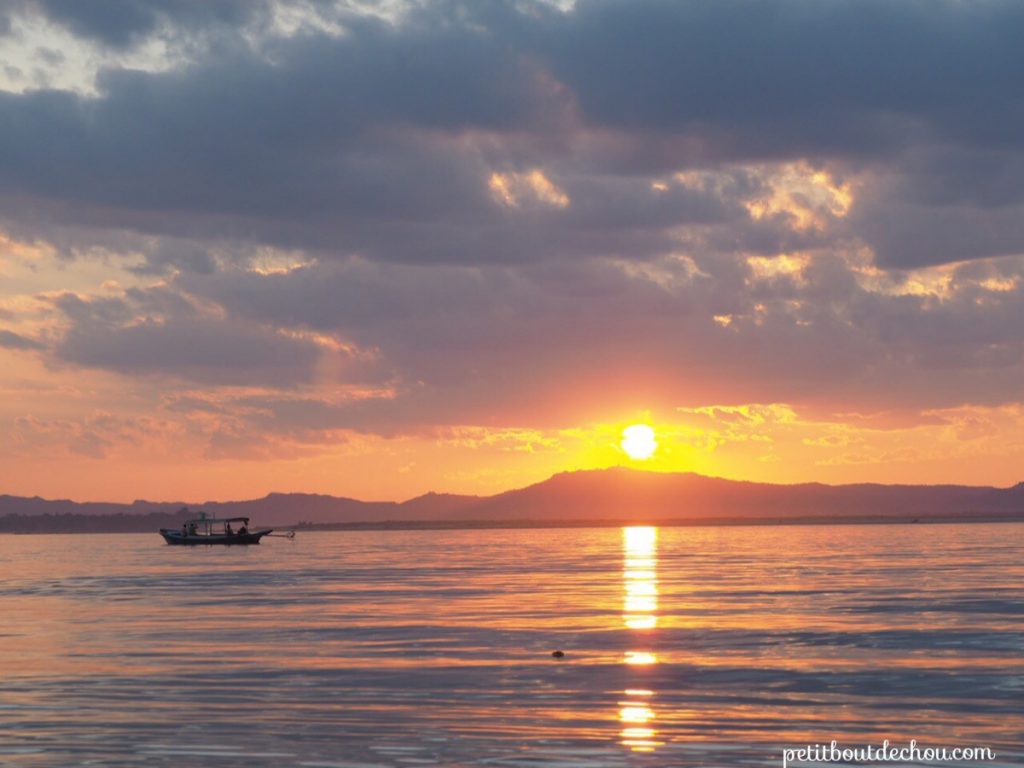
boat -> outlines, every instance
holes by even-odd
[[[167,544],[192,546],[197,545],[254,545],[260,543],[260,539],[272,532],[272,528],[249,530],[249,517],[214,518],[201,513],[199,517],[187,520],[180,529],[161,528],[159,532]]]

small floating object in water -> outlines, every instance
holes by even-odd
[[[563,651],[559,650],[555,650],[551,655],[555,658],[563,658],[565,654],[564,653]]]

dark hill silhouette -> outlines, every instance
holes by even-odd
[[[400,506],[394,502],[369,502],[343,497],[336,497],[328,495],[299,493],[272,493],[261,499],[245,501],[211,502],[195,506],[215,516],[248,516],[262,524],[289,524],[301,521],[320,524],[342,521],[376,521],[393,519]]]
[[[431,492],[404,502],[398,506],[402,519],[428,520],[433,519],[459,519],[464,510],[471,509],[488,497],[436,493]]]
[[[124,504],[0,496],[0,531],[51,530],[151,530],[157,521],[171,526],[200,509],[213,516],[248,516],[260,524],[290,525],[302,522],[315,525],[471,523],[496,524],[580,524],[587,521],[611,523],[844,521],[853,520],[895,521],[1024,519],[1024,482],[1008,488],[949,485],[932,486],[861,484],[831,486],[818,483],[783,485],[728,480],[689,473],[656,473],[616,468],[562,473],[537,484],[488,497],[430,493],[404,502],[370,502],[318,494],[272,493],[262,499],[191,504],[141,501]]]
[[[784,485],[729,480],[690,473],[656,473],[614,469],[561,473],[542,483],[490,497],[460,512],[464,519],[522,518],[541,519],[642,521],[646,520],[741,519],[852,518],[998,516],[1013,514],[1024,517],[1024,483],[1007,489],[950,485],[929,486],[862,484],[833,486],[816,483]]]

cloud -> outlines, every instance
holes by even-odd
[[[851,224],[872,248],[876,262],[882,268],[906,269],[1024,253],[1024,205],[977,206],[967,202],[933,205],[902,197],[881,187],[874,195],[864,196],[851,215]]]
[[[233,27],[244,25],[258,15],[267,13],[269,4],[260,0],[208,0],[198,3],[187,0],[121,0],[117,2],[93,4],[67,0],[30,0],[16,3],[14,12],[40,14],[57,24],[65,27],[74,34],[114,48],[125,48],[140,42],[149,36],[171,28],[197,29],[214,25],[223,25]]]
[[[925,137],[985,144],[1020,141],[1020,112],[1005,97],[1022,86],[1013,30],[1024,20],[1024,9],[1012,2],[958,3],[889,3],[879,0],[818,3],[811,0],[789,0],[768,5],[752,1],[711,4],[654,0],[628,3],[600,0],[579,5],[553,22],[541,48],[553,74],[573,92],[587,121],[634,132],[683,133],[696,139],[698,150],[733,159],[816,155],[863,156],[897,149]],[[1001,118],[991,122],[973,109]]]
[[[324,365],[344,364],[352,353],[333,339],[283,328],[240,322],[221,316],[215,309],[197,304],[193,298],[167,289],[130,289],[123,298],[82,297],[66,292],[52,298],[52,305],[65,317],[66,324],[53,352],[59,361],[126,374],[168,377],[181,381],[194,381],[220,385],[239,384],[291,387],[313,382]]]
[[[591,417],[617,397],[637,398],[666,408],[718,398],[747,402],[760,392],[801,403],[840,401],[862,408],[947,407],[969,401],[994,404],[1014,399],[1024,377],[1024,345],[1015,329],[1022,323],[1020,260],[895,275],[861,270],[855,259],[817,254],[786,260],[792,268],[765,271],[758,258],[665,258],[640,271],[613,260],[530,268],[382,265],[363,260],[315,263],[277,275],[235,270],[211,276],[181,275],[181,285],[243,322],[302,327],[345,337],[360,348],[377,350],[380,369],[389,371],[395,397],[347,404],[334,411],[335,424],[367,429],[450,423],[494,423],[495,419],[563,426]],[[714,317],[730,317],[724,327]]]
[[[314,13],[339,25],[290,33],[267,21],[247,44],[242,33],[253,16],[275,11],[248,3],[127,3],[116,20],[86,4],[51,1],[34,7],[86,38],[114,48],[155,33],[163,23],[201,30],[220,41],[162,71],[108,69],[91,95],[47,90],[0,94],[0,216],[39,218],[52,223],[264,244],[403,262],[511,263],[549,258],[617,255],[641,260],[671,250],[672,242],[710,221],[720,224],[721,245],[735,229],[761,239],[761,249],[792,247],[791,240],[857,238],[877,249],[882,266],[902,268],[1017,252],[1022,240],[1013,222],[1024,197],[1020,174],[997,170],[1021,165],[1020,68],[1014,34],[1024,15],[1017,3],[817,2],[794,0],[772,3],[589,2],[562,13],[546,5],[428,3],[382,17],[319,5]],[[797,206],[749,209],[742,187],[710,194],[670,186],[668,195],[650,192],[679,171],[798,162],[839,175],[855,174],[886,206],[864,202],[846,226],[809,232]],[[910,238],[894,211],[908,211],[919,235],[935,224],[935,238]],[[946,198],[921,195],[922,188],[957,190],[958,207],[950,217]],[[897,183],[877,186],[887,173]]]
[[[163,275],[175,270],[189,271],[208,275],[217,269],[216,261],[208,249],[194,243],[176,241],[164,238],[159,240],[154,248],[145,252],[143,262],[130,268],[134,272],[141,275]]]
[[[40,350],[46,347],[40,342],[15,333],[8,330],[0,329],[0,347],[17,350]]]

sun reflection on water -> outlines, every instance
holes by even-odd
[[[636,526],[623,528],[624,567],[623,572],[623,622],[625,627],[636,632],[637,649],[625,652],[623,662],[633,668],[657,664],[656,654],[647,649],[650,638],[650,631],[656,629],[658,622],[657,527]],[[629,688],[623,691],[624,699],[619,702],[619,720],[622,725],[620,734],[621,744],[636,752],[651,752],[662,743],[656,740],[657,732],[651,725],[656,716],[652,706],[654,691],[644,688]]]

